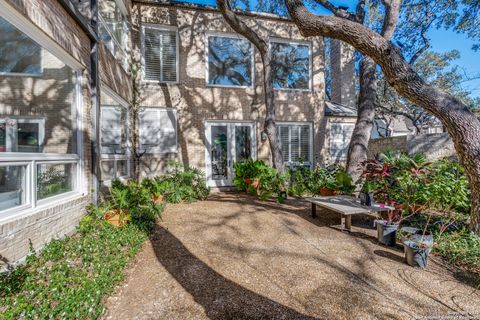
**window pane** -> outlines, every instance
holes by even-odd
[[[296,44],[279,43],[271,42],[272,66],[272,75],[274,88],[278,88],[299,89],[308,90],[310,81],[310,68],[309,45]]]
[[[144,27],[144,50],[145,72],[144,76],[146,80],[161,81],[173,82],[177,80],[177,38],[176,31],[162,30],[154,28]]]
[[[330,131],[330,155],[333,159],[340,160],[344,160],[347,158],[347,154],[350,141],[353,132],[354,124],[350,124],[332,123]]]
[[[115,0],[100,0],[99,3],[99,12],[101,16],[105,22],[110,31],[113,35],[118,43],[123,47],[124,27],[124,22],[125,18],[117,4]]]
[[[127,109],[119,104],[105,93],[101,95],[101,152],[104,154],[125,154],[127,141]]]
[[[238,162],[248,159],[252,158],[251,152],[252,148],[251,143],[251,126],[235,126],[235,161]]]
[[[142,152],[155,153],[161,153],[176,152],[177,148],[176,123],[176,117],[174,111],[156,108],[144,108],[139,115],[139,131],[140,149]]]
[[[41,164],[37,165],[37,199],[39,200],[74,190],[75,164],[68,163],[70,164]]]
[[[124,177],[128,175],[127,161],[125,160],[118,160],[117,163],[117,176],[115,177]]]
[[[33,75],[38,75],[42,73],[41,60],[42,48],[23,33],[17,29],[7,21],[0,17],[0,73],[21,73]]]
[[[8,209],[25,204],[26,204],[26,166],[0,166],[0,211]]]
[[[75,102],[76,82],[76,73],[64,63],[34,42],[4,19],[0,18],[0,152],[23,152],[73,154],[77,152],[76,141],[76,106]],[[1,71],[12,71],[26,73],[22,76],[9,76],[1,73]],[[33,58],[34,52],[41,53],[41,59]],[[36,73],[35,77],[28,75],[32,71]]]
[[[311,158],[311,141],[310,137],[311,133],[311,129],[309,125],[284,125],[277,125],[277,135],[282,151],[283,158],[285,163],[306,164],[310,164]]]
[[[101,174],[101,180],[106,181],[115,179],[115,177],[114,160],[104,160],[100,162]]]
[[[208,84],[235,86],[251,86],[252,82],[252,47],[250,42],[244,39],[210,36],[208,39]]]

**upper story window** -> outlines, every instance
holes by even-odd
[[[166,28],[158,26],[143,26],[142,31],[142,38],[143,58],[144,66],[143,79],[147,81],[174,82],[178,82],[178,69],[179,65],[178,60],[178,37],[176,29]]]
[[[3,10],[0,1],[0,39],[0,219],[21,210],[34,208],[45,203],[52,203],[60,198],[79,194],[81,190],[79,155],[81,151],[81,140],[79,136],[79,105],[82,101],[77,97],[81,91],[79,78],[82,66],[66,53],[54,42],[35,27],[28,25],[23,29],[18,29],[9,21],[16,21],[20,25],[26,23],[22,18],[11,15]],[[55,51],[58,56],[51,53]]]
[[[310,45],[303,43],[295,43],[275,40],[271,42],[270,46],[271,50],[272,64],[272,75],[273,87],[277,89],[311,90],[311,66]]]
[[[0,75],[5,74],[11,74],[40,75],[42,72],[41,60],[42,52],[42,48],[27,36],[4,19],[0,17]]]
[[[284,162],[290,165],[303,165],[310,166],[312,162],[312,128],[310,123],[279,123],[277,126],[277,132],[278,140],[280,143]]]
[[[331,160],[346,160],[347,158],[348,150],[355,123],[350,123],[332,122],[330,130],[330,156]]]
[[[252,86],[253,72],[253,52],[251,43],[246,39],[235,37],[226,37],[224,36],[208,35],[207,62],[207,84],[211,85],[230,86],[248,87]]]
[[[128,39],[128,22],[126,9],[123,0],[99,0],[99,26],[100,38],[115,57],[125,68],[127,57],[125,50],[127,49]]]

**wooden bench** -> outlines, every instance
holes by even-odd
[[[311,213],[313,218],[317,218],[316,209],[316,205],[341,214],[341,230],[351,231],[351,219],[352,215],[360,214],[375,215],[378,217],[378,212],[386,212],[395,208],[386,206],[381,207],[379,203],[374,203],[370,206],[362,205],[360,199],[350,196],[343,195],[339,196],[323,196],[308,198],[304,199],[312,204],[312,209]]]

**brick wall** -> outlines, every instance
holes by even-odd
[[[47,242],[53,238],[60,238],[73,233],[81,217],[85,212],[85,207],[90,201],[90,196],[85,196],[54,206],[50,206],[44,209],[39,209],[31,214],[25,215],[19,218],[16,217],[7,221],[0,223],[0,255],[11,263],[21,261],[29,252],[29,244],[31,240],[34,249],[39,250]],[[2,265],[0,263],[0,270]]]
[[[260,56],[255,49],[254,88],[222,88],[206,86],[205,45],[207,31],[234,34],[218,12],[211,10],[191,9],[158,5],[143,5],[136,3],[133,8],[132,19],[134,32],[133,39],[135,56],[140,57],[140,31],[143,23],[173,26],[178,28],[180,43],[180,72],[178,84],[168,84],[142,83],[142,105],[177,109],[179,146],[177,154],[155,155],[148,155],[143,158],[143,171],[148,174],[158,174],[163,171],[165,159],[177,159],[183,163],[205,169],[205,120],[248,120],[256,123],[257,133],[258,158],[269,160],[269,144],[261,141],[260,136],[265,115],[265,107],[263,103],[263,92]],[[313,55],[313,92],[282,90],[276,91],[277,121],[304,121],[313,122],[314,146],[314,157],[317,162],[320,158],[320,152],[324,137],[324,116],[324,73],[323,38],[303,38],[294,24],[276,19],[256,18],[246,22],[265,39],[269,37],[307,41],[311,43]]]
[[[428,160],[437,160],[442,158],[455,156],[456,154],[453,143],[448,133],[443,133],[439,134],[428,134],[418,135],[400,136],[374,139],[369,141],[368,157],[372,159],[376,155],[390,150],[394,151],[407,153],[411,155],[419,153],[424,154]]]

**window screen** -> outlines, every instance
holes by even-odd
[[[330,155],[332,159],[339,160],[346,160],[347,158],[348,149],[351,138],[355,124],[351,123],[332,123],[330,133]]]
[[[176,121],[176,116],[175,111],[156,108],[144,108],[139,115],[140,145],[140,149],[142,152],[153,153],[167,153],[176,152],[177,148]]]

